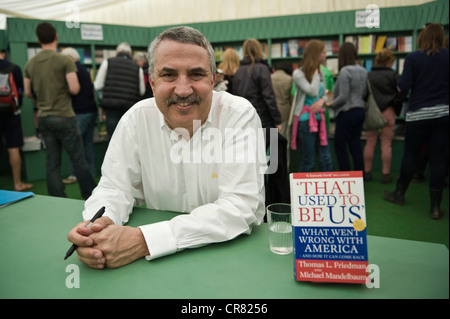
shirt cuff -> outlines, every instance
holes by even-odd
[[[140,226],[139,227],[141,230],[147,245],[150,255],[145,257],[147,260],[151,260],[172,254],[174,254],[177,250],[176,242],[174,237],[172,234],[168,221],[162,222]]]

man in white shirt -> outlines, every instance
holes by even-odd
[[[264,174],[266,169],[264,135],[261,131],[261,122],[254,108],[247,100],[222,92],[213,92],[216,69],[213,50],[207,39],[197,30],[187,27],[176,27],[164,31],[149,46],[149,67],[150,81],[155,97],[138,102],[122,117],[111,140],[103,162],[101,180],[90,198],[86,201],[83,213],[84,221],[70,231],[68,239],[78,246],[77,252],[80,260],[92,268],[119,267],[143,257],[149,260],[168,255],[187,248],[193,248],[232,239],[242,234],[250,234],[253,226],[261,224],[264,214]],[[179,215],[171,220],[137,227],[123,226],[128,220],[134,205],[145,203],[148,208],[186,213]],[[88,221],[102,205],[106,207],[105,214],[88,228]]]

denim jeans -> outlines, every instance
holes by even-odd
[[[95,156],[95,150],[93,140],[94,129],[97,117],[97,113],[82,113],[76,115],[77,120],[81,133],[85,154],[86,159],[88,163],[90,172],[93,177],[95,177],[97,173],[97,170]],[[72,172],[74,172],[72,163]]]
[[[445,181],[448,171],[449,126],[449,116],[445,116],[439,118],[419,121],[405,122],[405,134],[404,153],[398,182],[408,186],[415,172],[416,165],[420,157],[423,145],[428,142],[430,178],[429,186],[431,190],[437,190],[442,191],[445,185]]]
[[[46,174],[47,178],[47,185],[49,196],[67,197],[62,180],[61,173],[61,168],[62,148],[67,152],[74,168],[74,173],[77,178],[82,196],[86,199],[89,197],[96,185],[95,181],[89,171],[88,165],[86,161],[79,127],[75,117],[63,117],[50,116],[46,117],[39,117],[38,120],[39,129],[43,137],[47,154]]]
[[[340,171],[348,171],[352,170],[351,167],[347,149],[348,149],[353,160],[353,170],[358,171],[364,171],[363,149],[361,143],[361,139],[362,125],[364,121],[365,111],[363,108],[354,108],[347,111],[340,112],[335,120],[336,126],[334,139],[335,153],[337,158]]]
[[[326,171],[333,171],[333,167],[332,156],[330,151],[329,144],[325,146],[320,146],[320,138],[318,132],[312,133],[310,132],[309,121],[300,121],[298,127],[298,138],[300,139],[301,155],[301,160],[299,168],[299,172],[312,172],[314,168],[315,164],[315,156],[317,153],[319,165],[319,171],[325,172]]]

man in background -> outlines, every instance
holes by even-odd
[[[119,121],[125,112],[132,106],[141,99],[145,92],[145,87],[143,69],[133,60],[131,46],[127,43],[123,42],[116,47],[116,57],[110,58],[103,61],[98,71],[94,83],[95,90],[102,91],[100,106],[102,110],[102,118],[106,123],[106,127],[110,140]]]
[[[21,176],[22,161],[20,151],[20,147],[22,147],[24,143],[21,122],[20,108],[22,104],[23,82],[22,71],[18,66],[6,60],[6,53],[4,50],[0,50],[0,71],[7,72],[12,72],[14,81],[19,93],[19,108],[14,114],[0,114],[0,138],[4,133],[6,137],[6,146],[9,156],[9,162],[11,167],[15,191],[23,191],[31,189],[34,185],[23,182]]]
[[[68,57],[57,52],[58,36],[55,29],[50,23],[42,22],[36,28],[37,39],[43,49],[26,63],[25,68],[24,88],[26,97],[35,99],[38,110],[38,126],[43,138],[47,152],[46,169],[47,186],[49,195],[67,198],[61,176],[61,167],[62,147],[66,150],[74,167],[74,173],[77,178],[83,198],[87,199],[96,185],[86,161],[80,131],[72,104],[71,95],[78,94],[80,87],[77,76],[77,69],[74,62]]]

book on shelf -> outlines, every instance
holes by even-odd
[[[272,43],[271,48],[271,57],[274,58],[281,58],[282,56],[282,44],[280,43]]]
[[[325,40],[324,42],[326,46],[326,50],[327,56],[329,56],[333,54],[332,51],[333,46],[332,45],[332,40]]]
[[[386,42],[387,36],[383,35],[382,36],[378,36],[376,42],[374,53],[379,53],[384,47]]]
[[[337,75],[338,73],[338,58],[327,58],[326,63],[326,67],[329,69],[333,76]]]
[[[97,50],[95,50],[95,63],[98,64],[102,63],[102,61],[116,56],[116,50],[114,49],[110,50],[104,49],[103,50],[99,49]]]
[[[340,45],[339,40],[332,40],[332,54],[338,54],[339,52]]]
[[[385,47],[393,51],[397,51],[397,37],[387,37],[386,42],[386,43]]]
[[[38,48],[28,47],[27,50],[27,56],[29,61],[32,57],[33,57],[39,52],[43,49],[42,48]]]
[[[304,51],[305,48],[308,41],[307,39],[299,39],[298,42],[298,56],[299,56],[303,55]]]
[[[288,56],[293,57],[294,57],[298,56],[298,52],[299,44],[298,40],[294,39],[292,40],[288,40]]]
[[[353,36],[349,35],[345,37],[344,42],[348,42],[353,43],[353,46],[354,44],[357,49],[358,47],[358,38],[357,36]]]
[[[371,59],[365,59],[363,63],[363,65],[367,72],[370,72],[372,69],[373,64],[373,60]]]
[[[397,51],[400,52],[411,52],[412,50],[412,37],[410,36],[399,36],[397,40]]]
[[[354,44],[357,49],[358,54],[366,54],[379,53],[383,48],[387,48],[395,52],[411,52],[413,48],[413,40],[412,36],[391,36],[383,35],[367,34],[369,35],[349,36],[345,36],[345,42],[350,42]]]
[[[373,44],[372,46],[372,44],[374,37],[373,35],[366,35],[362,36],[359,36],[358,39],[358,53],[363,54],[368,54],[372,53]]]
[[[326,282],[362,284],[366,283],[368,262],[367,235],[363,175],[361,171],[349,171],[345,172],[290,173],[291,205],[294,254],[294,276],[297,281]]]

